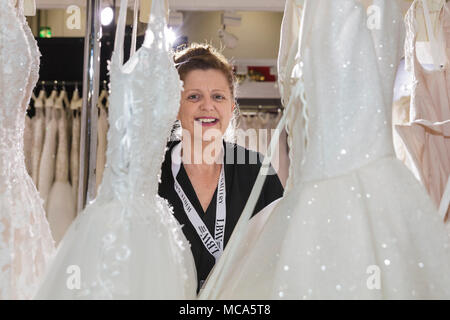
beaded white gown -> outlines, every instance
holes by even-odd
[[[107,164],[97,198],[80,213],[70,227],[60,244],[54,261],[36,298],[44,299],[193,299],[196,295],[197,280],[192,254],[188,243],[166,200],[159,197],[157,193],[160,168],[164,157],[167,140],[178,112],[181,89],[181,83],[172,58],[168,52],[164,35],[165,19],[163,0],[153,1],[151,18],[143,46],[123,65],[123,48],[127,1],[122,0],[115,45],[110,67],[111,86],[107,156]]]
[[[18,0],[18,7],[15,6],[16,1],[0,1],[0,160],[0,299],[29,299],[33,296],[51,258],[54,250],[54,246],[49,227],[42,204],[35,186],[25,167],[23,144],[24,125],[26,110],[34,87],[38,79],[40,54],[35,41],[23,14],[23,2]]]
[[[291,165],[297,179],[287,184],[292,186],[274,208],[258,238],[247,246],[241,245],[242,253],[219,285],[211,289],[215,297],[224,299],[450,299],[450,238],[430,198],[408,169],[395,157],[392,140],[391,111],[395,72],[402,53],[404,30],[401,13],[395,0],[374,0],[373,4],[379,9],[378,27],[368,29],[366,8],[357,0],[308,0],[310,11],[305,12],[302,56],[309,138],[304,152],[304,166],[301,158],[292,158]],[[292,132],[293,149],[303,145],[301,132]],[[303,121],[301,115],[292,121]]]

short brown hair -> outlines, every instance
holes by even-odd
[[[210,45],[194,43],[189,46],[175,53],[174,57],[174,61],[180,77],[180,79],[184,81],[187,74],[193,70],[207,70],[212,69],[221,71],[226,78],[233,98],[235,98],[236,84],[236,78],[233,69],[233,67],[223,55],[216,49]]]

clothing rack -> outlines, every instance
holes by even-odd
[[[265,113],[279,113],[283,111],[283,108],[279,107],[275,107],[272,105],[259,105],[255,106],[250,106],[240,107],[240,113],[245,116],[246,115],[250,114]]]
[[[40,80],[36,86],[37,89],[39,86],[44,87],[49,87],[51,86],[56,87],[60,86],[63,87],[67,86],[82,87],[82,81],[73,81],[55,80],[51,81],[45,80]],[[103,89],[107,89],[108,82],[105,79],[102,83],[102,87]]]

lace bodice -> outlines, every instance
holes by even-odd
[[[23,1],[8,1],[0,1],[0,159],[0,299],[28,299],[32,297],[53,253],[54,245],[46,219],[41,200],[38,195],[36,188],[26,170],[23,149],[23,140],[26,109],[38,77],[39,61],[40,54],[34,39],[23,15]]]
[[[397,67],[402,51],[404,33],[401,12],[396,1],[373,0],[373,8],[377,11],[367,14],[363,4],[355,0],[344,0],[317,3],[313,1],[311,5],[328,6],[316,12],[324,12],[305,21],[305,37],[302,60],[304,65],[303,72],[307,104],[308,126],[308,139],[304,167],[297,159],[292,169],[305,180],[323,179],[341,175],[377,159],[394,154],[392,143],[391,112],[393,88]],[[293,139],[302,139],[301,135],[294,134]],[[302,142],[294,141],[295,147]]]
[[[125,11],[120,12],[115,48],[110,65],[111,89],[109,115],[109,121],[110,125],[108,133],[107,160],[103,181],[99,191],[99,196],[106,196],[112,193],[102,187],[111,188],[116,197],[138,196],[148,196],[153,197],[157,194],[158,182],[154,177],[158,177],[165,152],[166,140],[160,137],[169,137],[171,129],[178,113],[181,90],[181,82],[168,50],[165,34],[165,17],[164,10],[158,0],[154,7],[161,12],[155,12],[150,21],[143,46],[123,65],[123,37],[125,25]],[[152,79],[153,83],[149,83],[149,74],[153,75]],[[123,0],[121,5],[126,5],[127,1]],[[164,95],[158,94],[165,91]]]

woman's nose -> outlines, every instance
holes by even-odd
[[[215,109],[215,107],[214,100],[209,96],[205,96],[205,97],[202,102],[200,107],[201,107],[202,110],[210,111]]]

